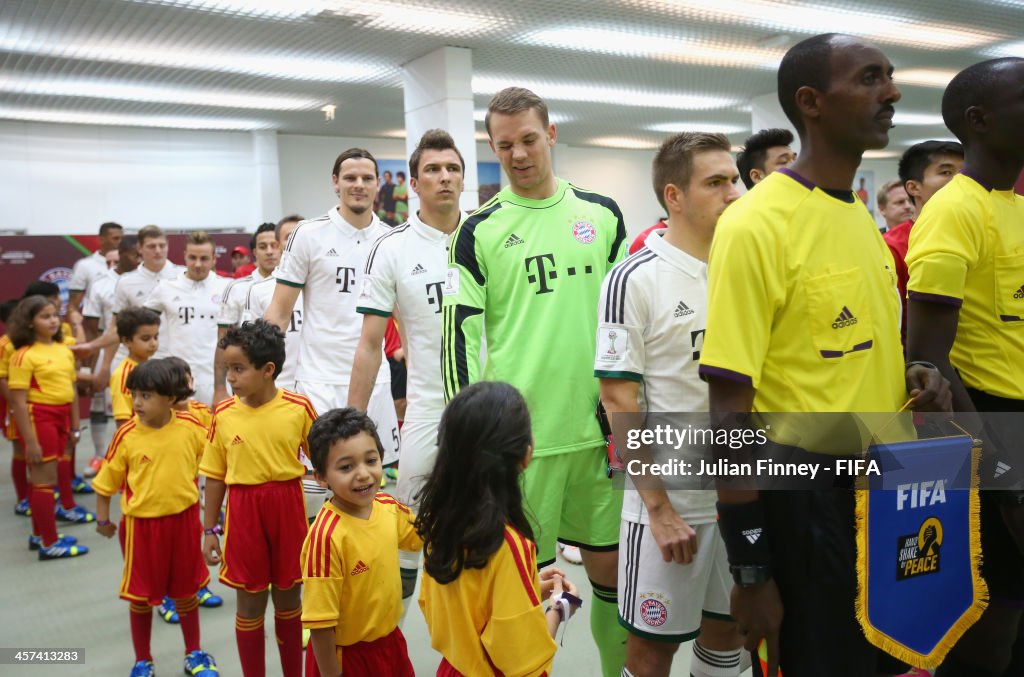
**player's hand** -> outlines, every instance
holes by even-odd
[[[731,597],[731,614],[736,621],[740,633],[745,635],[744,649],[750,652],[755,652],[762,637],[765,639],[768,659],[768,676],[776,677],[779,664],[779,641],[780,629],[783,616],[783,607],[777,587],[773,579],[765,583],[750,587],[733,586]]]
[[[77,445],[80,440],[80,432],[74,431],[68,434],[68,441],[66,446],[66,450],[69,454],[76,449]]]
[[[96,529],[97,533],[109,539],[113,537],[116,532],[117,528],[116,524],[112,523],[101,525],[97,523]]]
[[[208,565],[219,565],[222,559],[222,554],[218,536],[214,534],[204,535],[203,550],[204,557]]]
[[[664,562],[675,562],[681,564],[688,564],[692,562],[698,548],[696,531],[673,509],[670,503],[666,503],[661,507],[649,512],[651,532],[661,552]]]
[[[29,464],[39,464],[43,462],[43,453],[38,441],[33,442],[26,442],[25,447],[25,452],[26,462]]]
[[[910,409],[917,411],[931,411],[952,412],[952,393],[948,380],[936,369],[932,369],[919,364],[913,364],[905,372],[906,387],[913,400],[910,405]]]
[[[544,598],[549,598],[554,588],[554,582],[556,578],[564,578],[564,573],[556,567],[550,567],[539,572],[541,596]]]

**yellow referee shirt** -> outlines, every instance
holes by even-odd
[[[550,674],[556,645],[549,633],[541,604],[535,544],[511,527],[506,525],[503,544],[483,569],[464,569],[452,583],[442,584],[423,572],[419,602],[429,629],[433,648],[440,652],[457,671],[464,675],[512,674],[533,677]]]
[[[111,395],[112,411],[115,421],[130,420],[134,415],[131,391],[127,388],[127,380],[129,375],[138,364],[132,357],[125,357],[111,375],[109,385]]]
[[[709,258],[709,297],[706,335],[701,357],[700,374],[732,379],[755,388],[755,412],[895,412],[907,399],[900,331],[901,309],[892,257],[862,201],[845,202],[818,188],[788,169],[773,173],[725,210],[718,223]]]
[[[199,473],[229,484],[256,485],[270,482],[285,481],[302,477],[306,471],[301,459],[311,425],[316,418],[315,409],[306,397],[284,389],[278,389],[277,395],[270,401],[257,408],[248,407],[236,395],[216,406],[209,436],[209,442]]]
[[[197,503],[199,496],[197,481],[198,465],[206,444],[206,430],[194,416],[184,412],[175,412],[169,424],[157,429],[147,427],[136,419],[129,421],[116,432],[109,447],[103,464],[92,484],[98,494],[110,497],[123,488],[121,503],[122,513],[133,517],[148,518],[177,514]]]
[[[74,357],[67,345],[54,342],[49,344],[35,343],[16,350],[10,360],[8,378],[8,386],[10,390],[26,390],[28,403],[58,405],[73,403],[75,396],[76,373]]]
[[[951,364],[958,370],[965,385],[1000,397],[1024,400],[1024,198],[1011,191],[992,190],[962,172],[929,200],[911,232],[907,257],[909,274],[908,295],[912,299],[952,304],[960,307],[956,339],[950,353]]]
[[[396,628],[402,612],[401,581],[399,571],[398,550],[417,551],[422,548],[422,541],[413,528],[414,517],[408,508],[381,491],[376,496],[369,519],[364,520],[345,513],[329,501],[321,508],[306,536],[300,560],[303,574],[302,622],[305,628],[313,629],[334,627],[339,663],[343,647],[359,642],[376,640],[389,634]]]

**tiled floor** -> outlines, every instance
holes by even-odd
[[[129,632],[127,603],[117,598],[123,560],[116,539],[106,540],[87,525],[59,526],[62,531],[75,536],[92,550],[87,556],[67,561],[40,562],[27,548],[31,520],[13,515],[15,494],[8,478],[10,446],[5,440],[0,446],[0,545],[0,647],[76,647],[85,649],[85,665],[57,667],[0,665],[0,677],[9,675],[82,676],[115,677],[128,674],[134,661]],[[216,657],[222,675],[241,675],[234,637],[234,600],[232,591],[214,581],[212,589],[226,598],[222,608],[201,610],[202,647]],[[597,652],[590,635],[588,619],[584,613],[571,621],[555,660],[553,674],[592,677],[600,675]],[[403,629],[417,675],[434,675],[440,656],[431,649],[424,619],[418,608],[411,609]],[[183,645],[179,629],[154,618],[152,649],[159,675],[181,674]],[[267,675],[281,674],[273,634],[272,610],[267,615]],[[582,567],[560,563],[580,589],[583,600],[590,600],[590,588]],[[688,675],[690,648],[685,644],[678,653],[672,675]],[[92,510],[95,499],[84,495],[79,503]],[[87,438],[83,442],[83,452],[91,448]]]

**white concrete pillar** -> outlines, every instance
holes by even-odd
[[[254,205],[255,214],[253,223],[245,225],[248,230],[254,230],[257,225],[264,222],[276,222],[283,216],[281,182],[276,130],[252,131],[253,156],[256,190]]]
[[[793,150],[799,153],[800,141],[795,129],[786,116],[780,105],[777,91],[751,98],[751,118],[752,122],[751,133],[755,133],[760,130],[771,128],[782,128],[791,130],[794,135]]]
[[[472,51],[466,48],[442,47],[405,64],[403,70],[404,103],[407,157],[413,152],[424,132],[433,128],[444,129],[452,136],[465,161],[464,188],[461,199],[462,209],[470,212],[479,206],[473,91],[471,86],[472,70]],[[409,212],[417,210],[419,199],[410,188],[409,195]]]

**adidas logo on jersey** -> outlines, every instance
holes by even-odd
[[[368,566],[360,559],[350,573],[351,577],[352,576],[368,572],[370,570]]]
[[[841,312],[832,324],[832,329],[838,329],[857,324],[858,320],[848,308],[849,307],[844,306]]]
[[[1016,299],[1024,299],[1024,285],[1022,285],[1014,294],[1013,298]]]
[[[744,537],[752,544],[756,543],[759,539],[762,534],[762,529],[760,528],[745,530],[741,532]]]
[[[337,252],[334,248],[332,248],[326,252],[325,256],[332,256],[336,257],[340,255]]]
[[[519,237],[513,233],[507,239],[504,244],[504,248],[509,248],[518,245],[524,244],[524,240]]]
[[[140,461],[140,464],[145,463],[149,463],[152,461],[151,460],[147,455],[143,455]]]
[[[236,435],[232,441],[232,446],[240,444],[243,444],[244,442],[240,436]]]
[[[1010,470],[1011,466],[1001,461],[997,462],[995,471],[993,477],[996,478],[1000,477],[1004,474],[1009,470]]]
[[[412,269],[411,274],[414,275],[421,274],[427,272],[425,268],[422,265],[418,264]]]
[[[694,314],[695,311],[689,308],[684,302],[680,301],[677,306],[674,313],[674,317],[678,318],[689,315]]]

